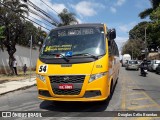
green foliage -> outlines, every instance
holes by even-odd
[[[38,45],[38,42],[43,42],[43,41],[45,38],[47,33],[44,31],[40,29],[42,28],[38,28],[33,25],[34,24],[28,21],[27,20],[24,24],[23,30],[22,33],[21,33],[17,43],[24,46],[28,46],[30,45],[30,41],[29,41],[31,38],[31,36],[32,34],[33,46],[35,45]]]
[[[156,51],[158,46],[160,47],[160,5],[160,0],[150,0],[152,7],[145,10],[138,15],[142,18],[146,18],[145,17],[149,16],[151,21],[147,22],[146,21],[138,23],[137,25],[133,27],[134,28],[129,31],[129,39],[126,43],[122,48],[122,54],[126,54],[127,53],[131,54],[133,53],[134,58],[139,58],[137,57],[141,56],[141,50],[144,50],[145,48],[145,27],[146,29],[146,41],[147,47],[149,51],[153,50]]]
[[[134,51],[133,49],[133,54],[135,58],[136,58],[141,55],[141,50],[144,50],[145,48],[145,26],[146,28],[146,41],[148,50],[151,51],[153,49],[155,52],[157,48],[157,46],[160,46],[160,37],[159,37],[160,35],[159,26],[157,26],[155,22],[145,22],[147,21],[139,23],[134,28],[129,31],[129,39],[127,43],[122,47],[122,54],[126,54],[127,53],[131,54],[132,52],[131,47],[132,49],[132,45],[133,47]]]
[[[153,7],[149,8],[148,8],[141,12],[139,15],[140,18],[143,19],[149,16],[150,18],[151,13],[159,7],[160,1],[160,0],[150,0],[151,6]]]
[[[4,26],[0,26],[0,47],[3,51],[4,50],[3,47],[3,39],[5,38],[4,33],[4,29],[5,27]]]
[[[63,9],[63,11],[58,15],[62,21],[63,22],[58,25],[59,26],[63,26],[72,24],[77,23],[78,23],[78,22],[75,17],[75,14],[73,13],[69,13],[67,9]]]
[[[142,20],[143,19],[149,16],[150,12],[151,14],[153,10],[154,9],[150,8],[148,9],[147,9],[140,13],[139,16]]]
[[[141,41],[137,39],[131,39],[133,40],[128,40],[122,48],[122,54],[127,54],[134,55],[132,56],[134,60],[135,59],[139,56],[141,55],[141,50],[144,46],[143,45],[143,41]]]
[[[4,36],[6,36],[6,40],[5,38],[2,42],[8,52],[8,53],[11,59],[12,57],[13,59],[13,56],[16,51],[15,45],[17,44],[19,38],[21,33],[23,30],[23,25],[24,19],[22,18],[22,14],[27,13],[25,12],[25,8],[27,9],[26,5],[24,5],[18,0],[13,0],[15,1],[11,0],[5,0],[1,2],[5,5],[3,6],[1,6],[0,11],[0,25],[5,26],[4,32]]]
[[[0,26],[0,40],[6,37],[3,35],[4,31],[5,26],[4,28],[4,26]]]
[[[134,38],[139,39],[140,39],[144,41],[145,39],[144,32],[145,34],[145,27],[148,27],[150,24],[150,22],[149,22],[143,21],[145,22],[141,22],[137,24],[137,25],[133,27],[134,28],[130,30],[129,33],[129,39],[136,39]],[[148,29],[147,30],[148,32]]]
[[[44,35],[39,33],[47,33],[41,30],[40,30],[34,26],[31,22],[25,21],[25,19],[23,15],[26,14],[28,15],[28,7],[26,4],[22,4],[20,1],[20,0],[6,0],[2,1],[5,5],[0,7],[0,25],[5,27],[3,35],[4,35],[6,39],[3,39],[3,41],[0,41],[1,43],[1,47],[3,50],[3,45],[5,46],[6,50],[7,50],[10,57],[13,57],[13,55],[16,51],[16,47],[15,49],[16,44],[25,45],[23,46],[28,46],[29,44],[30,37],[32,34],[33,38],[33,42],[35,46],[36,43],[37,45],[40,40],[44,39]]]
[[[144,27],[147,27],[147,46],[149,50],[154,49],[155,52],[157,48],[157,46],[160,46],[160,36],[159,38],[160,34],[160,0],[150,0],[152,7],[153,8],[148,8],[151,10],[145,13],[147,13],[146,15],[150,17],[151,22],[146,23],[146,25],[144,26],[139,25],[137,26],[139,30],[140,29]],[[140,36],[144,36],[143,33],[143,31]],[[144,10],[147,11],[147,10],[148,9]],[[132,31],[134,29],[133,27]],[[134,30],[133,32],[135,32]],[[141,17],[142,19],[142,16]]]
[[[157,23],[158,26],[160,23],[160,7],[159,7],[153,11],[150,16],[150,19],[156,23]]]

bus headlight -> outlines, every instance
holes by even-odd
[[[41,81],[45,82],[46,81],[44,76],[37,74],[37,79],[38,77]]]
[[[108,72],[104,72],[102,73],[94,74],[90,76],[89,83],[93,81],[106,75],[107,73]]]

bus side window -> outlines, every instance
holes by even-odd
[[[113,55],[113,40],[109,40],[108,43],[109,50],[109,54],[110,56]]]
[[[108,41],[108,51],[110,57],[111,54],[111,41]]]
[[[112,41],[108,41],[109,53],[109,55],[119,56],[118,48],[117,45],[114,40],[110,40]]]

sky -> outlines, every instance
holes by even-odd
[[[76,17],[80,24],[81,23],[104,23],[106,24],[108,28],[115,28],[117,33],[116,42],[118,46],[120,51],[122,46],[128,39],[128,33],[130,29],[131,29],[140,22],[144,21],[149,19],[140,19],[138,16],[139,13],[146,9],[151,7],[150,1],[148,0],[42,0],[49,6],[47,6],[40,0],[32,0],[32,2],[51,15],[56,19],[59,21],[61,20],[57,17],[57,13],[61,13],[64,8],[67,8],[69,12],[72,12],[76,14]],[[44,24],[45,23],[39,23],[42,25],[50,29],[51,29],[51,27]],[[33,15],[30,16],[34,16],[36,19],[37,17]],[[51,8],[47,7],[50,6]]]

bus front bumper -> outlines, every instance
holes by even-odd
[[[88,98],[62,98],[64,99],[60,98],[48,97],[44,97],[39,95],[38,98],[42,100],[56,101],[77,101],[78,102],[79,101],[84,102],[82,101],[87,102],[98,101],[102,101],[107,99],[107,97],[102,97],[98,96],[100,97]]]

